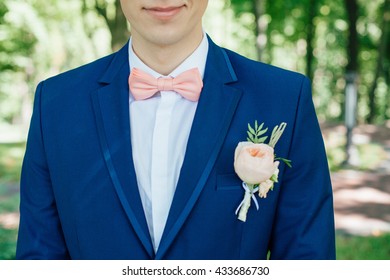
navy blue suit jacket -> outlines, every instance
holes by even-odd
[[[118,52],[89,64],[49,79],[39,84],[35,96],[34,109],[22,171],[21,186],[21,216],[17,250],[17,259],[266,259],[268,250],[272,259],[335,259],[333,202],[328,167],[322,139],[312,100],[309,80],[302,75],[253,61],[217,46],[210,40],[210,45],[204,79],[204,85],[191,130],[184,161],[166,225],[158,251],[154,253],[139,194],[133,162],[130,137],[128,76],[129,70],[127,45]],[[293,169],[281,164],[279,182],[266,199],[259,199],[259,211],[252,205],[245,223],[238,221],[234,211],[243,198],[244,191],[233,167],[234,150],[238,143],[246,140],[247,124],[256,120],[271,128],[282,122],[287,122],[287,128],[275,149],[276,155],[293,160]]]

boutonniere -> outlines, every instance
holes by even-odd
[[[258,211],[259,207],[255,194],[258,192],[260,198],[266,198],[268,191],[273,190],[274,184],[278,182],[279,166],[281,160],[289,167],[291,167],[291,161],[285,158],[275,157],[274,148],[284,131],[287,125],[286,123],[282,123],[274,128],[271,134],[270,140],[265,144],[268,136],[264,136],[268,129],[264,127],[264,122],[259,126],[256,120],[254,128],[248,123],[248,136],[247,141],[239,143],[235,149],[234,164],[234,168],[236,173],[243,182],[242,186],[245,191],[244,197],[236,211],[236,216],[238,213],[238,219],[245,222],[248,210],[251,204],[251,200],[253,200]]]

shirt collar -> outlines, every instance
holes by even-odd
[[[167,76],[175,77],[181,73],[187,70],[194,68],[198,68],[202,78],[203,78],[205,70],[206,61],[209,47],[209,45],[206,34],[204,32],[203,38],[200,44],[194,52],[188,57],[175,69]],[[162,77],[162,75],[152,69],[148,66],[137,56],[133,50],[132,45],[132,38],[130,38],[128,51],[129,55],[129,61],[130,69],[137,68],[142,70],[148,73],[156,78]]]

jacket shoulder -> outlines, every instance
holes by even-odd
[[[45,97],[45,100],[62,100],[76,97],[78,98],[83,96],[85,97],[89,96],[89,93],[101,87],[102,84],[110,83],[121,71],[128,71],[128,44],[126,44],[118,51],[89,63],[49,78],[40,83],[40,90],[42,97]]]
[[[252,60],[237,53],[230,50],[225,49],[226,53],[227,53],[231,63],[236,72],[239,81],[256,81],[264,83],[272,83],[274,86],[283,84],[287,86],[297,84],[301,84],[305,81],[307,82],[308,78],[303,74],[261,62]]]
[[[97,82],[99,78],[103,75],[107,68],[109,66],[115,55],[115,53],[101,58],[73,69],[64,72],[49,78],[44,81],[46,85],[56,84],[60,84],[67,87],[74,85],[79,85],[84,82]]]

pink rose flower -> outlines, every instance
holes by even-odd
[[[240,142],[236,148],[235,153],[234,167],[235,171],[241,180],[248,184],[252,184],[253,185],[262,183],[271,178],[275,171],[277,167],[274,163],[274,149],[266,144],[256,144],[249,142]]]

